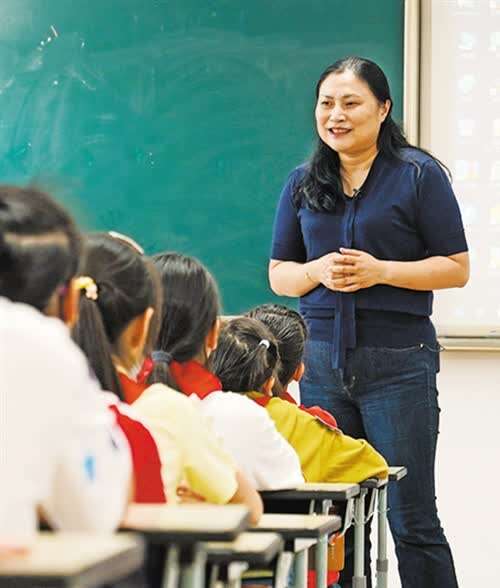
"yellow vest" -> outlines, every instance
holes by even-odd
[[[307,482],[344,482],[357,483],[371,477],[386,478],[388,474],[388,466],[384,458],[370,445],[364,440],[358,440],[343,434],[339,429],[333,430],[323,424],[313,416],[291,403],[276,397],[271,398],[266,402],[262,402],[264,394],[250,391],[247,395],[264,406],[273,420],[278,430],[294,448],[299,457],[303,473]]]

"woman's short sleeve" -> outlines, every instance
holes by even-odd
[[[293,191],[303,172],[302,168],[298,168],[291,173],[283,189],[280,197],[275,215],[270,259],[288,261],[305,262],[307,258],[301,229],[299,221],[297,208],[293,201]]]
[[[423,165],[418,180],[418,229],[430,256],[448,256],[468,250],[459,206],[447,175],[436,161],[430,160]]]

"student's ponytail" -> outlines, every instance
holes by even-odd
[[[157,335],[158,320],[157,315],[161,313],[161,291],[158,275],[151,261],[143,255],[142,250],[128,237],[114,233],[94,233],[87,236],[85,261],[82,270],[83,275],[78,281],[82,290],[80,300],[80,317],[73,333],[74,339],[85,353],[95,374],[104,388],[113,392],[123,399],[123,393],[113,361],[114,357],[120,359],[120,336],[133,319],[137,318],[149,308],[154,308],[144,354],[148,354]]]
[[[123,393],[118,376],[113,364],[112,351],[106,331],[99,303],[99,294],[102,294],[102,290],[96,282],[90,277],[83,277],[78,279],[82,285],[79,306],[79,319],[73,330],[73,338],[85,354],[94,373],[100,384],[102,389],[115,393],[119,398],[123,399]]]
[[[230,321],[224,325],[221,331],[217,348],[211,355],[209,361],[209,368],[220,380],[224,391],[241,392],[260,391],[268,379],[275,375],[276,368],[279,364],[279,354],[276,340],[268,329],[261,323],[255,319],[242,317]]]
[[[148,379],[148,383],[152,384],[157,383],[162,383],[174,389],[178,388],[177,384],[170,371],[170,365],[174,359],[171,353],[156,348],[151,354],[151,358],[154,364],[154,367]]]
[[[184,363],[202,355],[206,338],[216,323],[220,310],[220,300],[217,286],[214,279],[206,268],[195,258],[173,252],[166,252],[154,256],[153,261],[160,275],[164,296],[158,337],[152,355],[155,366],[148,380],[150,384],[160,382],[178,390],[179,386],[169,370],[172,362]]]

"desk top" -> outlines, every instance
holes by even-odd
[[[56,532],[43,532],[38,535],[34,544],[27,554],[0,559],[0,587],[54,587],[70,587],[87,588],[115,582],[139,568],[143,560],[144,550],[141,538],[128,534],[107,534]]]
[[[406,467],[404,466],[391,466],[393,467],[389,467],[389,481],[398,481],[405,477],[406,476],[408,472]]]
[[[249,528],[249,531],[259,532],[264,531],[279,533],[285,540],[310,538],[317,539],[326,534],[333,533],[341,528],[341,521],[340,517],[333,515],[306,515],[284,514],[264,514],[261,519],[258,525]]]
[[[388,478],[382,479],[374,478],[370,478],[360,483],[360,487],[369,489],[376,488],[381,488],[387,485],[388,482],[398,481],[404,478],[407,474],[407,468],[404,466],[390,466],[389,471]]]
[[[377,489],[382,488],[388,484],[389,480],[389,478],[379,479],[381,478],[369,478],[360,483],[360,488],[369,489]]]
[[[358,484],[352,483],[304,483],[292,489],[273,491],[264,491],[260,493],[263,499],[284,500],[330,500],[340,502],[344,502],[353,497],[357,496],[360,490]]]
[[[230,561],[239,561],[248,563],[254,565],[267,565],[283,548],[283,540],[280,535],[273,533],[247,533],[240,534],[233,542],[211,542],[203,544],[207,551],[207,557],[209,562],[218,563],[226,563]]]
[[[169,543],[184,544],[211,541],[231,541],[248,526],[248,508],[238,505],[226,505],[222,506],[201,504],[193,505],[164,505],[132,504],[128,509],[122,528],[131,531],[139,532],[147,537],[148,541],[161,544]]]

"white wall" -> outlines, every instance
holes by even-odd
[[[442,522],[453,551],[461,588],[496,587],[500,585],[500,352],[474,352],[444,351],[441,356],[441,371],[438,382],[440,394],[441,414],[440,434],[438,443],[437,480],[438,505]],[[395,561],[391,558],[389,588],[400,588]]]

